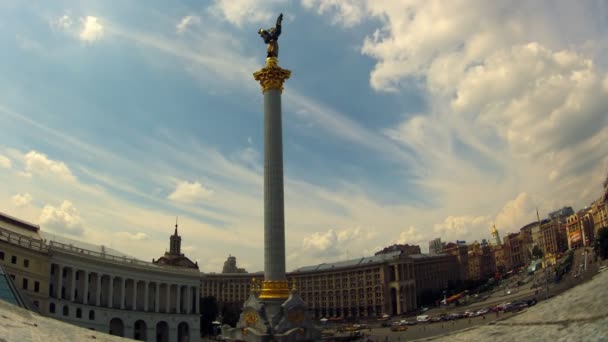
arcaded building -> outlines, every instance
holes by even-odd
[[[169,266],[138,260],[105,247],[88,244],[72,240],[51,241],[51,236],[46,234],[48,246],[51,257],[48,316],[76,325],[138,340],[147,341],[181,342],[196,339],[200,336],[199,277],[199,270],[194,268]]]
[[[451,280],[460,281],[460,272],[456,258],[447,254],[431,255],[416,254],[406,255],[399,251],[334,263],[325,263],[299,268],[287,274],[288,281],[295,285],[303,299],[307,304],[310,312],[315,318],[348,317],[374,317],[384,314],[398,315],[416,309],[422,295],[435,295],[438,299],[442,290],[446,289]],[[248,274],[244,273],[210,273],[201,275],[201,296],[214,296],[220,305],[227,303],[242,304],[250,294],[252,279],[263,279],[263,273]]]

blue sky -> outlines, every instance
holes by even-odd
[[[228,253],[237,256],[240,265],[252,271],[263,269],[262,169],[263,151],[262,93],[251,74],[264,65],[265,47],[256,30],[272,26],[279,12],[286,14],[280,42],[280,64],[294,72],[286,84],[283,99],[288,269],[309,264],[367,255],[392,243],[416,243],[426,249],[427,241],[441,235],[445,240],[486,238],[494,221],[501,232],[509,232],[534,219],[537,206],[542,215],[564,205],[585,206],[597,197],[608,165],[608,125],[607,6],[601,1],[484,2],[279,0],[179,2],[69,1],[30,3],[11,1],[0,3],[0,41],[3,57],[0,66],[0,174],[0,210],[40,224],[45,230],[108,246],[145,260],[160,256],[167,247],[175,216],[179,216],[185,251],[207,271],[219,271]]]

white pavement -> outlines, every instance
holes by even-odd
[[[90,330],[72,325],[50,318],[44,317],[0,300],[0,342],[40,342],[91,341],[116,342],[123,341],[134,341],[128,339]]]
[[[424,341],[494,341],[608,341],[608,271],[596,275],[588,282],[575,287],[547,301],[543,301],[523,312],[498,321],[493,324],[480,326],[451,334],[420,340]]]

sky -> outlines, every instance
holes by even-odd
[[[0,211],[40,225],[46,232],[110,247],[146,261],[160,256],[168,249],[177,216],[183,251],[206,272],[219,272],[229,254],[237,257],[238,266],[253,272],[263,270],[263,96],[251,74],[265,65],[265,47],[256,30],[273,26],[278,13],[284,13],[279,64],[293,72],[282,93],[287,269],[371,255],[383,247],[397,243],[419,244],[425,252],[431,239],[478,241],[489,236],[493,223],[503,236],[536,219],[536,208],[542,217],[566,205],[579,210],[599,197],[608,166],[608,4],[604,1],[490,1],[302,0],[124,1],[112,0],[32,2],[0,1]]]

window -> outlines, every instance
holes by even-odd
[[[0,260],[4,260],[4,252],[2,251],[0,251]]]
[[[24,259],[23,264],[24,267],[27,268],[29,267],[29,259]]]
[[[13,255],[11,259],[11,263],[14,264],[18,263],[17,262],[17,256],[15,256]]]
[[[36,308],[39,308],[39,301],[34,301],[33,303]]]
[[[27,278],[23,278],[22,283],[22,288],[26,290],[28,289],[28,280]]]
[[[90,310],[89,313],[89,318],[90,320],[94,320],[95,318],[95,312],[94,310]]]
[[[50,303],[49,308],[50,313],[55,313],[55,303]]]
[[[39,292],[40,283],[37,281],[35,281],[34,286],[34,292]]]
[[[10,277],[13,279],[11,280],[15,280],[16,277],[15,274],[10,274]]]
[[[77,308],[76,312],[76,316],[77,318],[81,318],[82,316],[82,312],[81,308]]]
[[[63,310],[63,314],[64,316],[68,316],[69,314],[69,307],[66,305],[64,305]]]

